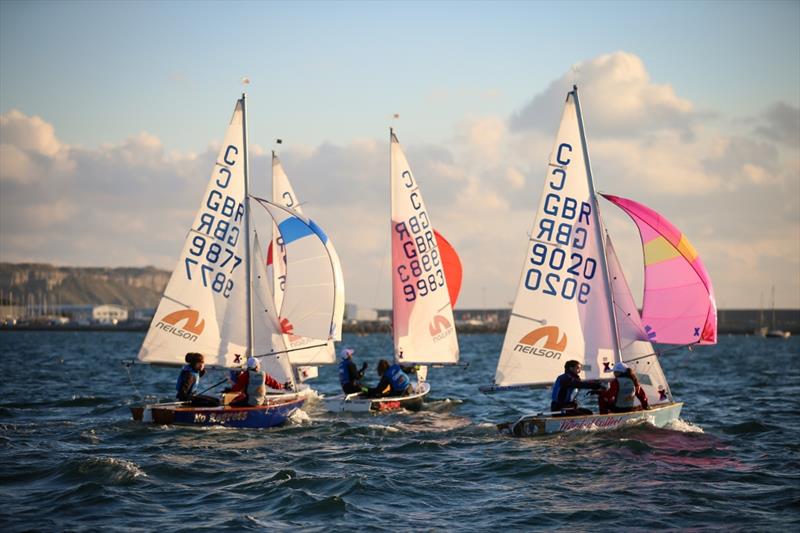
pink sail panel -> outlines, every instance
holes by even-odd
[[[451,307],[455,307],[458,296],[459,296],[462,283],[462,265],[459,256],[453,247],[438,231],[434,230],[434,234],[441,254],[441,258],[451,304]]]
[[[625,211],[635,222],[639,230],[642,243],[645,267],[645,285],[642,315],[642,323],[651,342],[673,344],[715,344],[717,340],[717,316],[712,284],[701,259],[685,235],[665,218],[651,209],[634,201],[616,196],[603,194],[605,198]]]

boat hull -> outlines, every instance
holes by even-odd
[[[251,428],[255,429],[276,427],[284,424],[291,414],[303,405],[305,399],[297,395],[288,395],[284,398],[268,398],[265,405],[250,407],[233,407],[229,406],[207,407],[192,406],[186,403],[174,402],[130,407],[134,420],[162,425],[218,426],[241,428]]]
[[[602,429],[614,429],[632,422],[645,421],[657,427],[662,427],[669,423],[678,419],[683,403],[679,402],[654,407],[649,410],[645,410],[622,413],[596,414],[590,415],[553,417],[541,414],[523,416],[516,421],[497,425],[499,432],[515,437],[528,437],[562,432],[571,430]]]
[[[427,383],[422,383],[414,394],[400,397],[366,398],[365,396],[352,394],[348,395],[340,395],[323,399],[327,410],[334,412],[372,412],[374,413],[392,411],[400,409],[405,409],[411,411],[418,411],[422,409],[425,396],[430,392],[430,385]]]

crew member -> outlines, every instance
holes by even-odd
[[[381,378],[379,383],[376,387],[368,389],[367,396],[372,397],[397,396],[405,396],[410,395],[413,391],[413,387],[409,378],[406,372],[413,372],[415,367],[402,367],[397,363],[390,365],[387,360],[381,359],[378,364],[377,369],[377,373]]]
[[[355,349],[348,347],[344,347],[341,353],[341,359],[338,366],[339,377],[343,392],[347,394],[366,392],[367,388],[362,386],[360,382],[368,366],[365,361],[359,371],[356,365],[352,358]]]
[[[622,362],[617,362],[613,368],[613,372],[616,377],[611,381],[609,389],[598,395],[598,403],[601,414],[612,412],[628,412],[641,409],[635,405],[634,398],[638,398],[642,409],[649,409],[649,403],[646,393],[640,385],[634,371],[626,364]]]
[[[202,354],[189,352],[185,356],[186,365],[182,368],[176,382],[177,399],[182,401],[189,402],[193,405],[202,406],[215,406],[220,404],[217,398],[197,394],[199,387],[201,377],[205,375],[204,358]]]
[[[570,360],[565,363],[565,372],[556,379],[552,389],[551,406],[550,411],[559,414],[556,416],[573,416],[578,415],[593,414],[590,409],[578,407],[577,396],[579,389],[586,389],[597,390],[601,388],[600,382],[586,382],[582,381],[579,374],[582,370],[582,365],[578,361]]]
[[[282,385],[275,379],[266,372],[261,371],[261,363],[257,358],[249,357],[247,361],[247,371],[240,374],[237,379],[236,384],[224,392],[239,392],[240,394],[234,398],[230,405],[235,406],[256,406],[264,404],[268,387],[277,390],[292,390],[292,385],[291,381],[287,381]]]

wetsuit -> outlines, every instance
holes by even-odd
[[[596,382],[583,382],[579,376],[568,371],[558,377],[553,385],[551,401],[551,412],[559,412],[565,415],[592,414],[592,410],[578,407],[577,398],[578,389],[590,389],[595,390],[601,388],[601,384]]]

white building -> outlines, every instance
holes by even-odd
[[[345,320],[350,321],[374,321],[378,319],[378,314],[376,309],[361,307],[355,304],[346,304],[345,309]]]
[[[115,305],[110,305],[101,305],[97,306],[92,309],[92,317],[93,321],[103,324],[116,324],[119,322],[127,321],[128,317],[128,312],[127,308]]]

